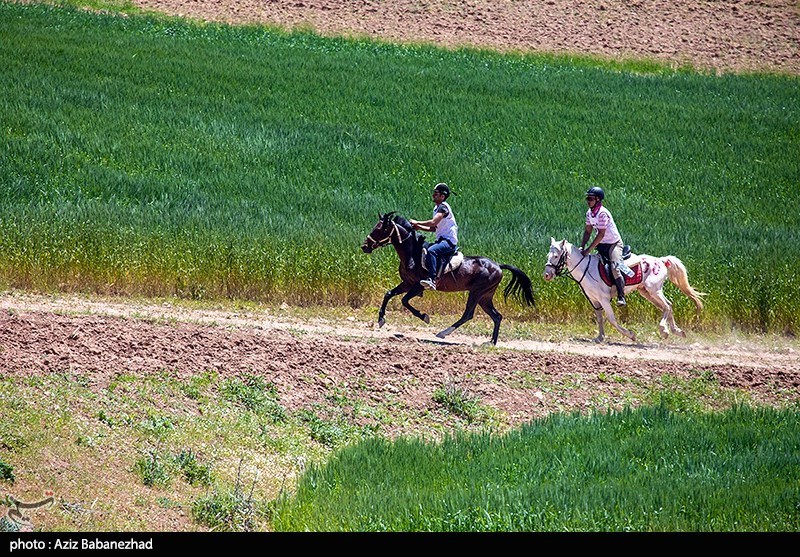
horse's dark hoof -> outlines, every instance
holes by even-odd
[[[383,318],[379,318],[378,322],[378,326],[379,328],[383,327],[385,323],[385,319]]]
[[[443,330],[435,335],[439,338],[444,338],[454,331],[455,329],[456,328],[451,326]]]
[[[423,314],[422,319],[426,324],[429,324],[430,322],[430,318],[428,314]]]

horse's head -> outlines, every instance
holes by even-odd
[[[394,218],[395,212],[391,212],[384,214],[379,214],[378,221],[362,243],[361,248],[364,253],[370,253],[374,250],[391,242],[392,235],[396,233],[397,228],[394,222]]]
[[[563,272],[569,252],[566,240],[558,242],[551,236],[551,243],[547,257],[547,262],[545,266],[543,277],[546,281],[552,280]]]

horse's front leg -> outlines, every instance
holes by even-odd
[[[598,336],[592,340],[596,343],[601,343],[604,339],[604,316],[602,307],[599,309],[595,309],[595,316],[598,328]]]
[[[636,340],[635,334],[631,331],[625,328],[618,324],[612,307],[609,299],[604,299],[600,302],[608,320],[620,333],[627,337],[632,341]],[[601,335],[602,333],[602,327],[601,329]]]
[[[378,328],[382,327],[385,323],[385,316],[386,308],[390,300],[395,296],[403,293],[407,291],[408,287],[404,282],[394,288],[386,292],[381,306],[379,310],[378,319]]]
[[[430,323],[430,319],[427,313],[423,313],[419,311],[410,304],[410,299],[411,299],[417,296],[421,296],[423,291],[422,286],[415,284],[402,299],[402,304],[414,315],[426,323]]]

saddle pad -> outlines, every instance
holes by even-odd
[[[642,266],[638,257],[636,262],[632,263],[626,262],[629,268],[633,270],[635,274],[631,277],[628,277],[623,274],[625,285],[631,285],[640,284],[643,279]],[[600,276],[604,283],[609,286],[613,286],[614,284],[612,280],[608,275],[605,265],[600,261],[598,264],[598,268]]]
[[[464,258],[463,254],[459,251],[455,251],[457,252],[451,257],[442,274],[452,272],[459,268],[463,262]]]
[[[454,255],[452,255],[448,263],[444,269],[441,274],[455,271],[463,263],[464,257],[463,253],[460,251],[456,251]],[[427,250],[423,250],[423,252],[421,260],[423,269],[428,270],[426,262],[426,256]]]

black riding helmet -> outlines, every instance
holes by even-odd
[[[440,183],[435,186],[434,191],[438,192],[444,195],[446,200],[450,195],[451,193],[449,186],[445,183]]]
[[[593,196],[599,199],[599,200],[603,200],[605,195],[603,189],[599,187],[592,187],[586,192],[586,196]]]

